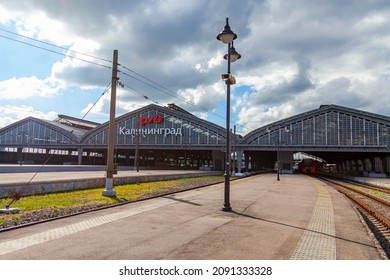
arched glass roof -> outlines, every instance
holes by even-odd
[[[287,147],[296,151],[314,149],[331,150],[335,151],[343,149],[367,151],[375,149],[390,152],[390,117],[335,105],[324,105],[316,109],[287,118],[259,128],[251,132],[242,138],[237,137],[235,143],[237,148],[244,150],[258,150],[264,148],[272,149],[277,145]],[[217,149],[222,150],[226,143],[226,129],[222,127],[197,117],[176,106],[163,107],[152,104],[116,118],[116,146],[126,148],[138,144],[145,148],[150,147],[157,149],[169,148],[182,149],[200,148],[205,149]],[[80,148],[101,146],[102,148],[107,146],[108,132],[108,122],[100,125],[83,121],[84,126],[78,127],[80,120],[65,116],[67,121],[49,121],[30,117],[0,129],[0,145],[4,147],[18,146],[26,144],[39,147],[50,146],[66,147],[71,145]]]
[[[219,146],[226,143],[226,130],[222,127],[216,125],[210,122],[200,119],[193,115],[183,110],[177,110],[177,107],[163,107],[152,104],[137,110],[116,118],[116,145],[120,146],[131,145],[138,143],[141,145],[148,145],[157,147],[172,146]],[[83,137],[82,143],[89,145],[107,145],[108,135],[108,122],[93,130]]]
[[[63,124],[52,121],[43,120],[32,117],[29,117],[4,128],[0,129],[0,145],[7,145],[11,146],[16,145],[28,145],[37,146],[62,145],[77,144],[79,138],[86,132],[79,129],[73,129],[70,127]]]
[[[283,145],[291,147],[341,147],[362,148],[377,147],[386,148],[390,147],[390,118],[385,116],[375,114],[340,106],[332,105],[324,105],[317,109],[290,117],[252,131],[243,138],[241,144],[247,147]]]

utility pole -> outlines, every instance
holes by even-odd
[[[107,159],[106,180],[106,184],[105,189],[102,193],[103,196],[113,197],[116,196],[116,192],[113,188],[114,161],[114,155],[115,133],[115,119],[116,97],[116,88],[118,79],[117,75],[118,59],[118,50],[113,50],[113,62],[112,73],[111,92],[110,110],[109,127],[109,134],[107,152]]]

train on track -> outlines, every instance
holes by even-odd
[[[300,163],[299,161],[298,168],[299,172],[307,174],[316,174],[317,172],[326,173],[331,173],[336,172],[336,165],[334,164],[329,164],[312,159],[303,159]]]
[[[331,164],[314,159],[306,158],[301,160],[298,164],[298,168],[299,172],[306,174],[327,173],[336,173],[340,172],[343,173],[358,174],[366,176],[365,173],[369,175],[369,173],[378,175],[379,174],[390,174],[390,156],[388,160],[387,158],[374,157],[370,159],[368,157],[364,160],[352,160],[344,162],[339,163],[339,165]]]

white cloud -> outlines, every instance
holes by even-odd
[[[214,39],[225,23],[225,17],[229,16],[232,29],[238,36],[234,46],[243,57],[232,65],[232,72],[238,83],[232,90],[241,87],[248,87],[247,93],[234,93],[232,99],[232,112],[240,123],[253,128],[269,121],[274,121],[288,115],[315,108],[324,103],[333,103],[388,114],[389,95],[385,89],[389,88],[390,50],[390,36],[388,29],[390,14],[390,5],[385,1],[372,2],[368,1],[354,5],[356,1],[324,1],[319,4],[309,0],[293,1],[244,1],[237,6],[236,1],[228,0],[222,7],[218,1],[153,1],[98,1],[79,1],[71,0],[52,5],[45,1],[7,1],[0,5],[0,24],[16,27],[18,32],[99,57],[111,59],[113,49],[118,49],[120,63],[127,66],[162,85],[198,107],[192,106],[175,97],[141,83],[123,74],[120,80],[134,87],[139,94],[118,91],[118,112],[126,112],[147,104],[146,96],[163,104],[173,102],[196,114],[202,114],[219,109],[226,98],[226,86],[220,78],[221,73],[226,72],[226,62],[223,58],[227,47]],[[30,75],[4,78],[0,83],[0,99],[27,100],[32,97],[46,97],[65,92],[70,89],[82,92],[86,89],[105,87],[111,78],[111,70],[67,57],[61,57],[51,65],[51,77],[40,80]],[[95,114],[107,114],[109,99],[105,96],[91,112]],[[84,113],[95,100],[83,100]],[[89,56],[89,61],[111,65]],[[87,58],[81,54],[66,52],[81,59]],[[208,113],[207,117],[211,119],[213,114]]]
[[[225,91],[223,86],[222,81],[209,86],[204,86],[200,85],[195,88],[189,88],[182,90],[178,90],[178,95],[191,104],[195,104],[196,107],[190,105],[191,110],[194,111],[205,110],[209,111],[214,109],[217,105],[219,101],[225,97]]]
[[[8,9],[4,7],[0,4],[0,24],[5,25],[5,24],[9,24],[11,21],[20,16],[21,13],[20,12],[16,12]]]
[[[385,13],[379,12],[373,12],[375,13],[371,13],[366,16],[360,21],[359,20],[356,24],[356,27],[361,28],[374,28],[378,26],[386,25],[389,23],[389,19],[386,17],[389,16]]]
[[[245,134],[255,129],[278,120],[289,117],[295,114],[296,111],[293,105],[288,103],[277,106],[267,108],[263,106],[251,107],[246,107],[242,108],[242,109],[238,115],[239,119],[238,122],[240,133]]]
[[[208,113],[204,112],[203,113],[199,113],[198,116],[198,117],[202,119],[207,120],[208,116]]]
[[[70,47],[74,46],[80,51],[90,51],[96,48],[97,43],[89,39],[85,39],[79,35],[65,22],[61,21],[49,16],[46,12],[38,8],[25,7],[23,10],[23,5],[19,7],[8,7],[0,5],[0,24],[8,24],[15,23],[16,32],[22,35],[51,43],[56,45]],[[62,51],[59,48],[58,51]]]
[[[30,77],[18,78],[14,78],[4,81],[0,81],[0,99],[25,99],[33,97],[49,97],[54,95],[58,93],[59,88],[57,83],[50,78],[45,79],[41,80],[34,76]]]
[[[13,123],[19,120],[26,118],[30,116],[42,119],[51,120],[55,119],[57,117],[58,113],[53,111],[45,112],[35,110],[32,106],[20,105],[22,106],[13,106],[8,105],[4,106],[0,106],[0,128],[4,127]]]
[[[82,109],[81,113],[84,114],[88,113],[89,114],[94,114],[101,115],[99,116],[104,115],[109,116],[110,104],[110,91],[109,91],[104,94],[105,95],[98,97],[100,98],[93,103],[89,103],[84,109]],[[118,97],[117,99],[117,104],[118,102]]]
[[[212,69],[216,67],[217,66],[221,65],[224,60],[223,58],[223,54],[222,52],[218,52],[217,55],[208,60],[207,64],[208,68],[208,69]]]
[[[63,46],[67,46],[71,45],[78,40],[78,36],[74,34],[64,22],[59,21],[52,18],[48,17],[46,13],[40,10],[35,10],[22,12],[21,13],[21,9],[12,19],[13,22],[15,20],[16,30],[19,34],[37,39],[51,42],[57,45]]]

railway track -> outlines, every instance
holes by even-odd
[[[389,189],[354,182],[345,180],[331,179],[326,177],[318,176],[316,178],[325,182],[329,185],[336,188],[339,192],[343,194],[356,205],[358,210],[369,227],[378,241],[388,258],[390,258],[390,193]]]
[[[377,191],[388,194],[390,194],[390,188],[386,187],[375,186],[370,184],[366,184],[349,180],[344,178],[338,178],[337,180],[344,182],[353,184],[355,186],[359,186],[368,190]]]

